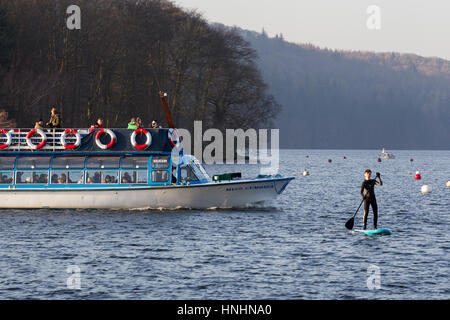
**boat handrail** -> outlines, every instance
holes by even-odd
[[[29,132],[35,128],[14,128],[12,129],[5,129],[11,134],[12,138],[11,144],[8,148],[2,150],[9,151],[30,151],[30,148],[27,143],[26,139]],[[65,147],[60,143],[61,136],[68,128],[45,128],[41,129],[44,133],[46,137],[46,142],[44,146],[39,151],[58,151],[65,150]],[[80,129],[76,129],[82,138],[89,134],[90,128],[82,128]],[[68,136],[67,139],[69,142],[73,143],[76,138],[72,136]],[[36,138],[30,138],[33,140],[37,140],[41,138],[37,136]],[[0,139],[5,138],[5,136],[1,135]]]
[[[16,152],[39,151],[48,152],[67,151],[67,149],[79,150],[78,146],[82,147],[84,143],[80,140],[95,130],[103,130],[103,128],[94,128],[46,128],[42,129],[26,128],[0,129],[0,151],[6,152],[11,151]],[[125,128],[104,128],[106,134],[110,129],[111,139],[117,141],[115,135],[121,139],[125,138],[130,141],[127,142],[125,148],[129,148],[132,151],[137,148],[132,144],[131,134],[134,130]],[[154,139],[157,135],[159,140],[158,151],[164,152],[168,151],[164,141],[172,139],[166,134],[167,128],[150,128],[144,130],[151,132],[153,143]],[[93,141],[98,141],[96,137]],[[64,132],[65,136],[61,139]],[[121,145],[123,150],[124,144]],[[72,146],[76,143],[76,147]],[[33,134],[29,135],[31,131]],[[43,141],[45,137],[45,144]],[[66,148],[64,145],[66,142]]]

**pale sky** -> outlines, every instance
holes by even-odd
[[[413,53],[427,57],[434,56],[450,60],[450,0],[173,0],[178,5],[187,9],[196,9],[210,22],[217,22],[259,32],[264,28],[270,37],[282,33],[286,41],[298,43],[311,43],[323,48],[385,52]],[[380,12],[380,30],[372,30],[367,27],[367,22],[373,13],[367,13],[367,9],[373,5],[379,6]]]

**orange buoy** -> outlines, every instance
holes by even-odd
[[[328,159],[328,162],[331,163],[333,161],[330,159]]]

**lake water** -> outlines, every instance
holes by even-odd
[[[263,207],[236,210],[180,211],[162,211],[0,210],[0,299],[6,299],[259,299],[450,299],[449,228],[450,189],[444,186],[450,178],[450,151],[393,151],[397,159],[377,161],[379,151],[309,150],[281,150],[280,174],[297,176],[276,201]],[[392,229],[392,236],[370,237],[350,232],[343,227],[360,203],[360,188],[365,168],[380,172],[384,185],[376,188],[379,211],[379,226]],[[256,165],[206,166],[209,174],[242,171],[244,177],[256,176],[260,170]],[[419,191],[425,182],[432,187],[432,193],[424,195]],[[362,209],[355,218],[355,230],[362,225]],[[423,180],[415,182],[414,174],[418,168],[421,172]],[[310,176],[302,177],[303,169],[310,170]],[[80,290],[66,284],[70,276],[69,285],[79,283]],[[372,213],[367,226],[372,227]],[[75,270],[81,273],[67,273]]]

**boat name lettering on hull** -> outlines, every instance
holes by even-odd
[[[269,184],[269,185],[259,185],[243,187],[234,187],[226,188],[226,191],[229,192],[239,191],[246,190],[252,190],[269,189],[273,189],[273,184]]]

